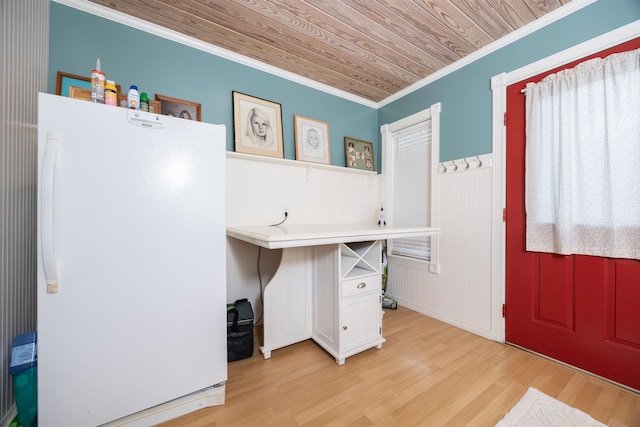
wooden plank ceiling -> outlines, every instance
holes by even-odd
[[[567,3],[572,0],[291,0],[90,0],[95,3],[167,28],[371,101],[379,102],[418,81]]]

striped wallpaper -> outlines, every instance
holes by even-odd
[[[0,149],[0,358],[0,426],[6,425],[15,415],[15,408],[12,378],[8,372],[11,356],[12,339],[18,334],[36,330],[36,271],[37,115],[37,95],[39,91],[46,92],[47,84],[49,21],[49,0],[3,0],[0,4],[0,26],[2,44],[0,114],[2,118],[2,134]]]

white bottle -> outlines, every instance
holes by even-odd
[[[137,111],[140,107],[140,98],[137,86],[135,85],[131,85],[128,93],[127,104],[127,108],[132,109],[136,109]]]

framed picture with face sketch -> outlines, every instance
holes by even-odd
[[[283,133],[281,104],[232,91],[233,105],[234,137],[235,151],[240,153],[255,154],[279,158],[284,158],[283,143]]]
[[[298,115],[294,115],[295,135],[296,160],[325,164],[331,164],[329,131],[327,123],[319,121]]]

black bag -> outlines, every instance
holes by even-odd
[[[237,300],[232,304],[227,304],[227,346],[228,362],[252,357],[253,353],[254,340],[253,333],[253,319],[254,315],[250,303],[246,298]]]

